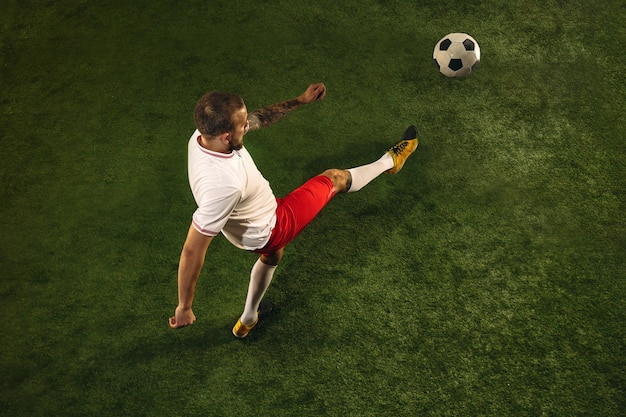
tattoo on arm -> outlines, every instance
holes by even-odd
[[[250,124],[250,130],[260,129],[269,126],[283,118],[285,115],[294,110],[301,105],[296,98],[287,101],[267,106],[254,111],[248,115],[248,120]]]

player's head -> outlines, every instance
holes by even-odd
[[[243,99],[239,95],[231,93],[214,92],[210,92],[202,96],[195,107],[194,118],[196,127],[203,136],[214,137],[227,133],[234,134],[239,140],[241,135],[237,134],[240,126],[242,115],[247,113]],[[242,124],[245,124],[247,117],[245,117]]]

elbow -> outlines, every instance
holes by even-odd
[[[184,245],[181,254],[181,259],[189,260],[192,259],[203,259],[204,255],[200,249],[191,245]]]

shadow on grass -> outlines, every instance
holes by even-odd
[[[276,324],[277,318],[275,311],[272,316],[260,322],[250,334],[244,339],[238,339],[232,335],[232,323],[220,320],[222,323],[209,323],[198,320],[194,325],[179,329],[173,329],[167,328],[167,322],[163,323],[162,329],[158,331],[148,331],[135,338],[127,344],[116,349],[114,359],[121,367],[134,366],[138,364],[168,361],[178,362],[221,355],[221,352],[243,349],[264,340],[269,329]]]
[[[204,327],[200,324],[195,325],[180,329],[166,329],[149,336],[134,339],[124,346],[115,350],[115,357],[111,359],[121,367],[135,367],[140,364],[146,364],[172,361],[174,363],[184,362],[188,360],[194,360],[199,357],[205,357],[208,352],[219,350],[222,346],[238,342],[226,326],[216,327]]]

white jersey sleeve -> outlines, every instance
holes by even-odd
[[[226,224],[232,212],[240,199],[240,191],[234,188],[229,189],[222,189],[220,194],[208,192],[201,195],[201,199],[198,203],[198,207],[192,216],[193,226],[201,233],[210,236],[214,236],[220,233]]]

